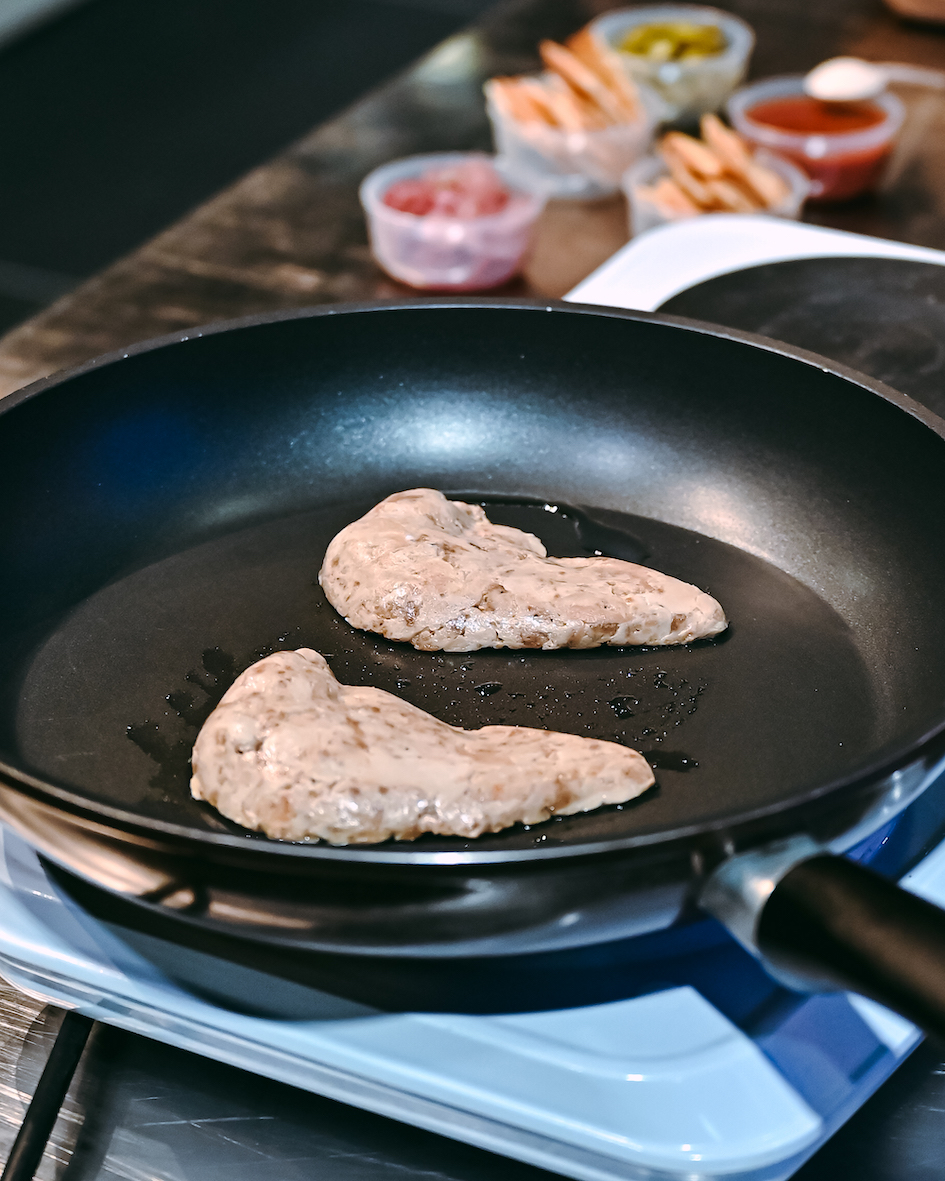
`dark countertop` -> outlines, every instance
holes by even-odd
[[[486,77],[535,67],[535,46],[542,36],[564,37],[601,11],[618,6],[616,0],[508,0],[467,31],[449,39],[411,69],[367,97],[12,332],[0,341],[0,395],[56,370],[140,340],[246,314],[330,302],[403,297],[409,290],[383,275],[371,260],[357,194],[358,181],[375,165],[392,158],[423,151],[490,146],[480,86]],[[832,54],[852,53],[880,60],[903,60],[945,68],[945,33],[900,22],[876,0],[837,0],[817,7],[806,0],[736,0],[728,6],[753,24],[759,37],[752,70],[755,75],[802,71]],[[816,211],[810,221],[935,247],[945,247],[945,95],[903,88],[912,115],[883,193],[842,208]],[[526,275],[506,291],[560,297],[626,240],[626,219],[622,198],[591,202],[553,202],[546,208]]]
[[[248,176],[0,341],[0,394],[54,371],[139,340],[245,314],[324,302],[400,298],[408,291],[383,275],[371,261],[356,191],[360,177],[383,160],[424,150],[489,146],[479,86],[486,76],[533,67],[539,36],[563,37],[601,10],[618,6],[605,0],[511,0],[469,31],[453,37],[414,67]],[[550,1174],[118,1031],[98,1029],[38,1174],[42,1180],[220,1181],[300,1181],[317,1176],[360,1181],[415,1174],[458,1181],[536,1181]],[[945,1064],[938,1048],[925,1044],[798,1176],[805,1181],[929,1181],[945,1177]],[[736,0],[728,6],[753,24],[759,35],[754,74],[801,71],[839,52],[945,67],[945,32],[900,22],[873,0],[839,0],[815,6],[808,0]],[[811,216],[819,223],[945,249],[945,96],[904,90],[912,116],[886,186],[879,196]],[[624,205],[616,199],[549,205],[527,273],[507,291],[560,296],[623,243],[626,235]],[[0,1158],[5,1158],[58,1023],[56,1012],[0,983]]]

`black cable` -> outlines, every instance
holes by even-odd
[[[32,1181],[39,1164],[92,1028],[95,1021],[74,1011],[67,1011],[2,1173],[0,1181]]]

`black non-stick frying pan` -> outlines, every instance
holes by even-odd
[[[909,802],[940,752],[945,721],[945,424],[904,397],[824,361],[774,344],[670,317],[473,300],[469,303],[306,310],[140,347],[10,397],[0,416],[1,817],[72,873],[180,925],[320,954],[416,957],[498,954],[578,945],[679,923],[704,896],[749,943],[759,937],[802,959],[813,939],[795,920],[827,895],[882,893],[841,954],[820,950],[818,962],[930,1024],[945,1010],[945,956],[941,914],[879,881],[847,881],[866,872],[822,855],[822,842],[843,849]],[[306,645],[324,652],[340,681],[382,686],[454,724],[523,723],[615,740],[643,749],[657,769],[658,785],[634,803],[469,840],[437,838],[348,849],[273,841],[233,825],[188,795],[188,756],[197,728],[237,672],[267,651]],[[425,485],[486,504],[493,519],[535,531],[558,556],[599,551],[636,559],[706,588],[722,602],[733,624],[719,639],[677,648],[427,654],[353,630],[325,603],[315,577],[331,536],[389,492]],[[890,924],[923,948],[923,979],[893,997],[859,935],[885,905],[898,907]],[[727,914],[782,879],[761,919]],[[814,915],[819,938],[849,900]],[[937,928],[936,941],[913,934],[921,923]]]

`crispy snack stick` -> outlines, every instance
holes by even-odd
[[[600,126],[601,114],[590,107],[570,86],[566,81],[557,74],[553,74],[542,82],[533,79],[532,85],[541,86],[545,92],[546,100],[553,111],[558,125],[568,131],[578,132],[592,129]]]
[[[716,202],[718,208],[723,211],[741,213],[755,213],[765,206],[751,197],[731,180],[720,178],[707,180],[705,183]]]
[[[551,41],[543,41],[539,47],[548,72],[542,76],[493,78],[487,85],[487,91],[508,118],[522,124],[544,123],[568,131],[594,131],[639,121],[643,111],[635,83],[624,70],[618,55],[597,41],[587,28],[571,39],[577,52]]]
[[[545,40],[539,43],[539,51],[546,66],[580,94],[584,95],[600,108],[613,123],[623,122],[625,118],[618,101],[596,74],[571,52],[563,46],[549,40]]]
[[[755,161],[746,143],[712,115],[703,117],[702,126],[706,139],[706,143],[677,132],[666,133],[657,148],[672,177],[664,177],[649,186],[639,186],[638,194],[658,207],[665,217],[672,219],[705,212],[753,213],[774,207],[785,195],[788,189],[779,174]]]
[[[519,123],[537,122],[552,125],[556,124],[554,113],[546,104],[543,90],[537,95],[519,84],[519,79],[498,77],[490,80],[489,91],[492,98],[508,117]]]
[[[664,216],[673,219],[697,215],[702,212],[701,208],[687,196],[677,184],[670,177],[662,177],[650,186],[639,186],[638,195],[654,204]]]
[[[690,172],[701,178],[720,178],[725,170],[722,160],[708,147],[695,138],[680,132],[670,132],[663,138],[663,145],[671,147],[685,163]]]
[[[603,82],[623,109],[624,117],[631,120],[639,117],[641,110],[639,93],[635,84],[625,71],[619,56],[612,50],[602,44],[591,32],[590,27],[586,26],[566,40],[565,46]]]
[[[704,182],[690,171],[686,162],[672,143],[667,143],[665,137],[660,146],[660,152],[670,172],[673,179],[686,195],[706,212],[717,208],[716,198]]]
[[[563,121],[577,127],[580,120],[580,112],[574,110],[574,104],[570,100],[570,95],[566,94],[563,100],[550,88],[543,85],[537,78],[519,78],[516,83],[521,93],[538,109],[542,111],[544,121],[553,126],[561,126]]]
[[[752,160],[739,178],[745,186],[755,193],[766,208],[776,205],[787,195],[788,187],[785,181],[775,173]]]
[[[704,143],[677,132],[671,132],[664,136],[659,146],[659,150],[675,182],[704,212],[717,211],[752,213],[774,206],[783,198],[787,190],[783,181],[777,174],[757,163],[742,140],[711,115],[702,120],[710,142]]]
[[[700,129],[705,142],[725,165],[730,170],[737,173],[753,162],[747,146],[740,136],[729,128],[714,114],[704,114],[700,121]]]
[[[577,132],[602,129],[611,123],[599,108],[574,90],[558,75],[552,74],[545,78],[530,77],[496,78],[489,80],[486,85],[487,92],[505,115],[521,125],[540,124]]]
[[[582,122],[580,130],[599,130],[612,125],[610,118],[591,100],[576,90],[564,79],[560,75],[552,73],[545,81],[546,88],[555,95],[562,95],[577,112]]]
[[[701,131],[706,142],[719,159],[723,161],[726,169],[766,208],[772,207],[784,198],[788,188],[782,178],[770,170],[758,165],[751,155],[746,144],[737,133],[726,127],[715,115],[707,114],[701,118]]]
[[[570,131],[580,131],[603,125],[601,113],[586,103],[556,75],[546,80],[525,77],[491,79],[487,84],[488,93],[508,117],[521,124],[539,124],[561,128]]]

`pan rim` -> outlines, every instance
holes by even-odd
[[[0,398],[0,416],[33,397],[92,371],[172,345],[240,329],[258,327],[289,321],[372,312],[390,312],[432,309],[519,310],[550,313],[569,313],[636,322],[653,322],[756,347],[763,351],[790,357],[851,382],[893,404],[945,439],[945,420],[914,399],[881,381],[817,353],[756,333],[730,328],[707,321],[655,311],[618,308],[560,300],[542,300],[519,297],[427,296],[400,299],[334,303],[260,313],[217,321],[188,330],[169,333],[101,354],[85,362],[56,371]]]
[[[89,799],[22,771],[0,760],[0,788],[7,787],[58,808],[82,823],[82,819],[100,831],[109,823],[123,834],[137,834],[153,842],[162,838],[176,840],[194,852],[198,847],[302,860],[382,865],[485,866],[588,857],[647,849],[668,848],[709,836],[723,837],[725,846],[734,845],[737,833],[777,817],[799,816],[812,805],[846,789],[865,789],[915,765],[945,732],[945,718],[902,751],[864,768],[861,772],[832,779],[787,802],[777,802],[712,821],[684,825],[607,840],[588,841],[579,845],[545,846],[514,850],[464,850],[434,851],[384,848],[380,845],[333,846],[322,842],[292,842],[272,839],[247,829],[247,836],[197,829],[140,815],[103,803],[93,805]]]
[[[689,824],[636,835],[564,846],[544,846],[514,850],[480,850],[420,851],[363,845],[333,846],[322,843],[285,842],[265,839],[256,834],[225,834],[151,818],[105,803],[93,803],[88,797],[0,761],[0,780],[11,789],[42,798],[74,816],[110,822],[123,831],[184,842],[190,846],[332,862],[446,866],[506,864],[597,855],[647,847],[668,846],[712,833],[730,833],[773,817],[790,815],[820,800],[857,786],[865,788],[920,758],[926,747],[945,731],[945,716],[918,737],[897,744],[881,759],[868,763],[858,772],[827,781],[799,796],[709,822]],[[585,315],[601,318],[655,323],[741,344],[793,359],[855,385],[902,410],[945,441],[945,421],[912,398],[849,367],[809,351],[756,334],[676,315],[558,301],[503,297],[457,297],[453,296],[321,305],[253,314],[168,334],[113,351],[38,380],[0,399],[0,416],[44,393],[88,373],[156,350],[208,336],[296,320],[371,312],[390,312],[443,309],[508,310]]]

